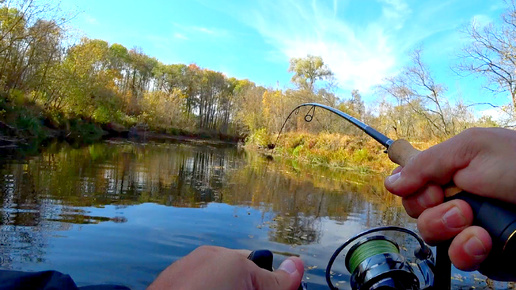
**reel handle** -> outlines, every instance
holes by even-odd
[[[492,239],[493,245],[490,255],[481,265],[479,271],[485,275],[493,279],[503,281],[512,281],[516,280],[516,264],[512,262],[516,260],[516,205],[505,203],[495,199],[483,197],[466,192],[455,186],[444,187],[445,201],[456,199],[460,199],[465,201],[471,206],[474,216],[474,220],[473,224],[481,227],[488,231]],[[400,139],[393,142],[387,151],[390,160],[399,165],[404,166],[412,158],[421,152],[416,149],[406,140]]]
[[[247,258],[247,259],[252,261],[253,262],[258,266],[261,268],[272,272],[273,270],[273,254],[271,251],[267,250],[256,250],[251,252]],[[303,281],[302,281],[298,289],[299,290],[306,290],[307,286],[305,282]]]
[[[273,271],[273,254],[271,251],[267,250],[255,250],[250,253],[247,259],[250,260],[255,263],[255,264],[261,268],[269,271]]]

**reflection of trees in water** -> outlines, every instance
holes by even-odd
[[[40,197],[33,183],[34,179],[32,174],[23,169],[24,165],[16,165],[0,172],[4,179],[0,181],[2,196],[0,207],[0,266],[7,267],[16,261],[33,262],[42,261],[47,237],[50,231],[61,230],[65,230],[70,227],[66,224],[48,222],[45,220],[55,214],[54,206],[50,200]]]
[[[77,149],[65,148],[55,152],[51,151],[29,160],[24,164],[15,163],[6,165],[5,172],[13,172],[17,170],[26,174],[30,173],[34,177],[18,176],[12,180],[16,187],[22,187],[21,193],[25,199],[31,198],[36,205],[43,197],[52,200],[59,200],[69,205],[82,206],[113,204],[128,204],[146,202],[155,202],[172,205],[197,206],[202,203],[220,200],[219,189],[223,187],[222,180],[227,166],[235,166],[236,153],[235,149],[213,149],[182,145],[133,145],[121,145],[96,144],[88,147]]]
[[[223,185],[221,181],[224,173],[226,159],[224,155],[217,154],[213,152],[197,152],[192,156],[183,156],[180,165],[177,181],[174,187],[177,191],[175,197],[176,205],[182,203],[182,199],[186,197],[186,199],[195,202],[200,202],[204,203],[214,201],[220,201],[219,190]],[[193,199],[187,197],[193,195]]]
[[[408,217],[404,214],[399,201],[390,194],[384,191],[381,177],[359,175],[343,171],[327,171],[311,168],[300,168],[297,164],[277,162],[271,162],[258,158],[251,158],[246,166],[229,174],[227,178],[227,184],[224,190],[224,202],[231,204],[246,204],[263,208],[277,213],[270,234],[272,240],[289,244],[302,244],[318,242],[321,232],[321,226],[320,217],[326,217],[338,221],[344,221],[350,219],[360,220],[368,227],[383,225],[405,225],[408,221]]]
[[[7,249],[0,256],[5,261],[9,261],[14,255],[20,259],[25,255],[35,260],[42,258],[45,241],[50,232],[69,229],[70,224],[98,223],[107,221],[124,222],[124,217],[91,216],[84,210],[75,207],[115,204],[119,206],[149,202],[176,206],[199,207],[213,201],[236,205],[250,205],[277,213],[276,220],[271,226],[270,236],[272,240],[290,244],[302,244],[318,242],[321,232],[321,217],[342,221],[352,218],[350,214],[363,213],[368,225],[387,224],[403,224],[405,216],[399,215],[399,203],[389,194],[384,194],[382,182],[370,182],[369,177],[301,167],[295,164],[275,162],[249,154],[246,163],[235,148],[217,148],[193,146],[182,144],[95,144],[84,148],[51,147],[39,156],[25,160],[4,164],[1,170],[2,208],[0,215],[2,247]]]
[[[218,189],[222,187],[221,180],[229,158],[236,158],[235,154],[226,154],[235,150],[219,150],[181,145],[138,145],[134,144],[122,145],[95,144],[86,148],[62,150],[54,153],[44,153],[39,157],[29,160],[27,167],[32,172],[37,172],[34,182],[34,186],[44,191],[49,197],[64,201],[68,204],[79,206],[114,204],[128,204],[144,202],[156,202],[165,204],[194,206],[200,203],[217,200]]]
[[[278,216],[274,218],[275,223],[271,227],[271,231],[269,231],[269,237],[274,241],[291,245],[297,245],[314,243],[319,241],[321,230],[321,224],[319,218],[314,217],[312,216],[306,217],[301,214],[297,214],[293,216]]]
[[[0,265],[6,267],[15,262],[37,261],[43,259],[45,244],[51,232],[70,229],[71,224],[90,224],[108,221],[117,222],[125,222],[125,217],[106,217],[89,215],[87,211],[74,207],[81,206],[92,206],[137,204],[143,202],[153,202],[178,206],[198,206],[221,198],[217,195],[222,185],[222,177],[228,165],[234,166],[237,162],[235,150],[202,148],[183,145],[123,145],[95,144],[88,147],[73,149],[68,147],[50,148],[39,156],[27,159],[10,162],[2,166],[0,173],[3,178],[0,182],[1,193],[0,230]]]

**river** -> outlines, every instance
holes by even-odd
[[[275,268],[289,255],[298,255],[306,262],[304,280],[310,289],[327,289],[324,275],[327,262],[334,251],[349,238],[362,231],[376,226],[397,225],[415,229],[415,221],[406,215],[399,200],[386,192],[382,185],[382,177],[375,173],[363,173],[315,168],[228,146],[198,145],[183,143],[137,143],[114,140],[77,148],[64,143],[53,143],[31,157],[3,152],[0,163],[0,188],[2,196],[0,207],[0,268],[26,271],[57,270],[71,275],[79,286],[106,283],[119,284],[142,290],[168,265],[201,245],[214,245],[240,249],[269,249],[275,253]],[[454,270],[452,283],[456,289],[487,288],[484,277],[477,272],[467,273]],[[339,258],[334,267],[333,281],[342,289],[349,289],[349,275],[343,265],[345,260]],[[506,284],[496,283],[491,287],[508,288]],[[408,243],[403,249],[410,253],[412,244]]]

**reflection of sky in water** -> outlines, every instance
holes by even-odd
[[[150,283],[158,273],[172,262],[187,254],[198,246],[205,244],[237,248],[258,249],[267,248],[273,251],[295,253],[299,252],[290,246],[268,241],[267,226],[271,219],[271,215],[251,208],[230,206],[218,203],[210,203],[207,207],[198,209],[168,207],[152,204],[144,204],[122,208],[107,206],[103,208],[82,208],[91,216],[117,217],[124,216],[128,221],[124,223],[106,222],[98,224],[74,225],[67,231],[54,232],[48,239],[42,263],[13,263],[12,268],[28,270],[38,270],[53,269],[70,274],[81,285],[104,282],[123,284],[138,288],[142,288]],[[276,259],[276,268],[283,258],[279,255]]]
[[[123,223],[107,222],[96,224],[74,225],[67,231],[54,231],[47,239],[41,263],[21,262],[12,264],[11,268],[27,270],[40,270],[53,269],[70,274],[80,286],[95,283],[114,283],[127,285],[137,288],[143,288],[151,282],[157,274],[172,262],[187,254],[198,246],[206,244],[234,248],[257,249],[268,249],[275,252],[275,268],[290,254],[300,255],[308,268],[305,277],[311,289],[325,289],[324,272],[328,259],[336,248],[347,239],[364,229],[359,221],[337,222],[321,217],[321,236],[318,244],[291,246],[270,241],[267,233],[275,215],[248,207],[239,207],[218,203],[210,203],[204,208],[176,208],[147,203],[142,205],[123,207],[107,206],[103,208],[80,208],[86,212],[80,213],[90,216],[101,216],[110,218],[123,217],[128,221]],[[333,270],[345,269],[337,264]],[[344,274],[343,279],[349,279]]]
[[[304,279],[308,284],[310,289],[327,289],[324,274],[327,262],[332,253],[345,241],[366,228],[357,217],[344,222],[338,222],[325,218],[320,218],[321,232],[319,243],[299,246],[291,246],[270,241],[267,232],[274,216],[249,207],[231,206],[219,203],[210,203],[204,208],[177,208],[147,203],[134,206],[123,207],[109,206],[102,208],[81,208],[88,216],[101,216],[110,218],[123,217],[128,221],[123,223],[107,222],[96,224],[74,225],[67,231],[54,231],[48,238],[41,263],[28,262],[12,264],[13,268],[28,270],[39,270],[54,269],[71,275],[79,285],[87,285],[93,283],[111,283],[127,285],[137,289],[145,288],[157,274],[172,262],[187,254],[198,246],[206,244],[233,248],[258,249],[268,249],[275,252],[275,268],[290,254],[300,255],[304,262],[307,270]],[[339,283],[340,289],[347,289],[348,276],[341,257],[333,267],[335,283]]]

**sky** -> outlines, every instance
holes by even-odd
[[[409,52],[418,47],[423,48],[423,60],[428,66],[437,82],[445,85],[448,89],[447,96],[453,101],[462,100],[467,104],[489,101],[499,106],[510,102],[506,94],[495,95],[481,86],[486,82],[481,78],[460,76],[451,69],[458,61],[458,54],[468,40],[461,31],[472,21],[483,24],[500,22],[500,15],[505,11],[505,3],[501,0],[454,0],[432,1],[408,0],[237,0],[150,0],[143,1],[121,0],[62,0],[62,9],[78,14],[68,23],[76,35],[122,44],[130,49],[135,47],[166,64],[181,63],[187,64],[194,63],[201,67],[221,72],[230,77],[250,80],[262,86],[284,89],[294,87],[290,82],[292,74],[288,72],[290,58],[311,55],[320,56],[334,73],[338,84],[338,96],[343,99],[349,98],[351,90],[358,89],[366,102],[372,104],[379,98],[374,87],[380,85],[386,77],[394,76],[410,62]],[[490,107],[478,106],[476,112],[492,113]]]

